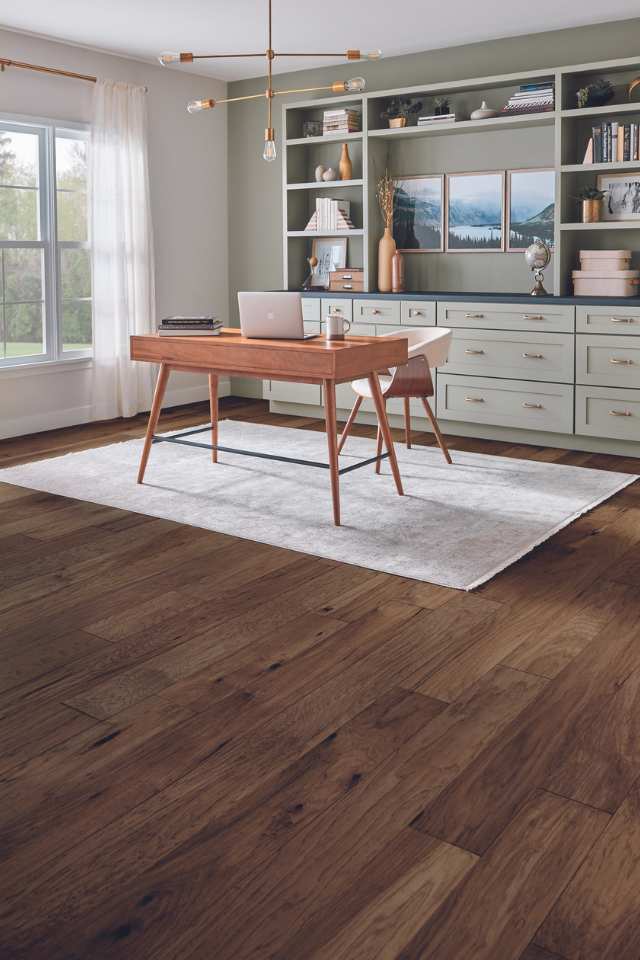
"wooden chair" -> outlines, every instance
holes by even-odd
[[[405,438],[407,449],[411,446],[410,398],[421,399],[431,424],[438,444],[447,462],[453,463],[428,399],[435,394],[430,370],[446,362],[452,335],[451,329],[434,327],[393,331],[383,336],[406,336],[409,344],[409,362],[405,365],[394,368],[379,375],[379,381],[384,400],[401,397],[404,401]],[[338,454],[342,450],[363,400],[373,397],[367,379],[353,380],[351,386],[357,396],[338,443]],[[377,455],[379,458],[382,450],[382,433],[378,426],[377,445]],[[376,464],[376,472],[380,473],[380,459]]]

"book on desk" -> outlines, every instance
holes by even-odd
[[[158,335],[163,336],[210,336],[219,335],[223,323],[213,315],[209,316],[177,316],[167,317],[162,320],[158,328]]]

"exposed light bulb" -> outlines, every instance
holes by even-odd
[[[364,78],[360,77],[356,77],[348,80],[344,82],[344,90],[349,93],[355,93],[364,91],[366,86],[366,82]]]
[[[365,58],[369,60],[379,60],[382,56],[382,50],[377,49],[369,52],[365,54]]]
[[[173,63],[180,62],[180,54],[175,52],[163,52],[157,58],[159,62],[162,66],[167,66]]]
[[[264,148],[262,156],[265,161],[270,162],[274,161],[276,159],[277,155],[276,143],[274,139],[267,139],[264,144]]]
[[[187,109],[190,114],[196,113],[201,111],[214,108],[216,104],[216,100],[209,98],[203,98],[190,101],[187,106]]]

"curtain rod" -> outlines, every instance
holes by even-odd
[[[94,76],[86,75],[61,69],[47,67],[0,57],[0,70],[4,71],[5,67],[14,67],[66,77],[95,83],[98,79]]]

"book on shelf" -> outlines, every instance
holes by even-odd
[[[555,100],[554,83],[547,81],[537,84],[522,84],[517,91],[511,95],[502,109],[502,114],[522,114],[544,112],[554,110]]]
[[[450,113],[446,114],[419,116],[417,124],[419,126],[425,126],[439,123],[440,122],[455,122],[457,118],[456,113]]]
[[[583,162],[584,164],[595,163],[624,162],[640,160],[639,145],[639,133],[640,125],[635,122],[624,124],[617,121],[605,121],[592,127],[592,134],[588,143]]]
[[[362,127],[362,116],[360,111],[354,109],[344,108],[325,110],[323,113],[323,133],[344,132],[360,132]]]
[[[350,218],[350,202],[344,200],[323,198],[316,198],[316,209],[304,230],[311,233],[350,230],[354,229],[354,225]]]

